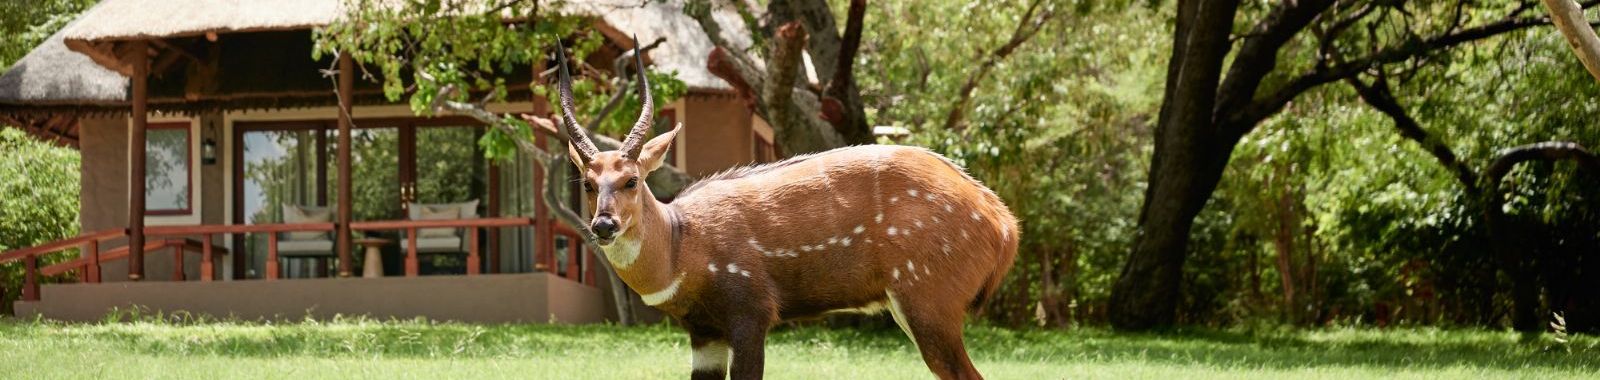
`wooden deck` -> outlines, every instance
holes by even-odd
[[[144,308],[151,313],[185,313],[220,318],[280,321],[362,315],[378,319],[423,317],[433,320],[484,323],[594,323],[605,319],[605,301],[601,290],[547,273],[446,276],[306,279],[289,281],[137,282],[76,283],[42,285],[40,301],[19,301],[14,304],[17,317],[30,318],[35,316],[64,321],[99,321],[115,309]]]

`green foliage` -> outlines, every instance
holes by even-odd
[[[37,140],[14,128],[0,126],[0,195],[0,233],[0,252],[29,247],[60,239],[77,235],[78,229],[80,157],[76,151]],[[0,265],[0,287],[6,289],[0,310],[10,310],[11,301],[16,299],[23,276],[23,267],[20,261]],[[56,263],[76,256],[76,252],[70,250],[63,253],[45,256],[40,262],[40,266]]]
[[[95,4],[99,0],[30,0],[26,1],[8,1],[0,2],[0,70],[8,69],[12,63],[21,58],[28,52],[75,18],[77,14]]]
[[[73,324],[0,321],[0,349],[16,360],[0,361],[0,371],[49,378],[99,378],[114,373],[137,377],[272,377],[290,373],[313,378],[421,377],[432,378],[681,378],[690,371],[688,341],[681,329],[665,325],[629,328],[606,325],[480,325],[344,318],[284,323],[207,322],[173,323],[145,317],[129,323]],[[1272,378],[1473,378],[1477,377],[1592,378],[1600,356],[1600,342],[1590,336],[1569,336],[1564,350],[1544,351],[1541,344],[1523,342],[1516,333],[1487,331],[1323,329],[1303,331],[1194,330],[1165,335],[1120,335],[1101,330],[1033,331],[974,326],[965,333],[976,367],[991,378]],[[810,328],[777,328],[766,344],[766,374],[772,378],[927,378],[929,371],[903,333],[895,329]]]
[[[574,94],[580,111],[593,116],[619,87],[592,77],[603,72],[585,63],[588,56],[603,46],[605,37],[587,27],[589,19],[560,13],[566,2],[538,2],[530,0],[409,0],[399,3],[371,0],[348,0],[351,11],[343,21],[315,30],[313,60],[349,51],[365,77],[380,82],[389,101],[406,101],[417,115],[432,115],[434,103],[445,100],[478,104],[511,101],[508,78],[517,77],[551,61],[549,55],[559,37],[567,43],[574,66]],[[517,133],[493,130],[485,134],[478,143],[489,158],[509,158],[517,147],[512,139],[532,139],[532,128],[512,115],[502,117]],[[667,104],[686,92],[686,86],[672,74],[650,72],[650,77],[656,105]],[[639,101],[629,98],[597,128],[607,134],[623,134],[639,112]],[[529,86],[537,96],[554,94],[554,87]]]
[[[872,124],[909,128],[913,135],[903,143],[927,146],[965,165],[973,175],[998,192],[1023,223],[1023,239],[1017,263],[988,315],[1010,323],[1033,322],[1045,294],[1045,271],[1055,282],[1054,295],[1065,312],[1090,321],[1100,316],[1132,236],[1149,157],[1150,129],[1159,105],[1169,29],[1158,10],[1050,1],[1041,6],[1070,14],[1053,21],[1000,65],[975,90],[966,129],[946,130],[942,126],[957,93],[989,52],[1008,39],[1027,6],[1025,2],[902,1],[869,8],[862,58],[857,67]],[[974,15],[955,19],[938,16],[948,14]]]

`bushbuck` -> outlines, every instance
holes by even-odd
[[[886,310],[916,345],[930,370],[940,378],[980,378],[965,350],[962,335],[964,316],[990,298],[1013,263],[1020,234],[1017,220],[999,198],[956,164],[933,152],[920,148],[875,145],[848,147],[710,175],[685,189],[670,203],[660,203],[643,180],[661,164],[682,125],[644,142],[653,121],[653,103],[638,49],[634,51],[642,113],[618,151],[599,152],[575,118],[566,56],[558,48],[560,105],[570,158],[579,169],[594,240],[624,282],[641,295],[643,301],[673,317],[688,330],[692,350],[692,379],[723,378],[730,373],[736,380],[762,377],[765,335],[778,322],[837,312],[879,313]]]

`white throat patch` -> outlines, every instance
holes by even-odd
[[[606,253],[607,260],[613,264],[619,270],[628,268],[635,262],[639,255],[641,247],[640,241],[636,239],[631,239],[620,237],[612,244],[601,249]]]
[[[677,291],[686,274],[687,273],[679,273],[667,286],[657,291],[646,294],[641,294],[641,298],[643,302],[650,306],[656,306],[664,303],[672,299]]]

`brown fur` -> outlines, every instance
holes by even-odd
[[[990,297],[1014,261],[1020,232],[1015,218],[997,196],[942,156],[922,148],[874,145],[844,148],[714,175],[684,191],[672,204],[659,204],[644,184],[628,190],[623,184],[656,168],[677,130],[649,141],[637,162],[618,152],[602,152],[580,168],[597,191],[585,197],[595,214],[607,213],[620,220],[622,232],[604,249],[626,284],[687,327],[697,352],[695,377],[721,378],[725,371],[717,362],[719,345],[731,346],[733,378],[760,378],[766,330],[778,322],[835,312],[898,305],[897,321],[913,338],[930,369],[941,378],[979,378],[964,349],[960,332],[966,312]]]

